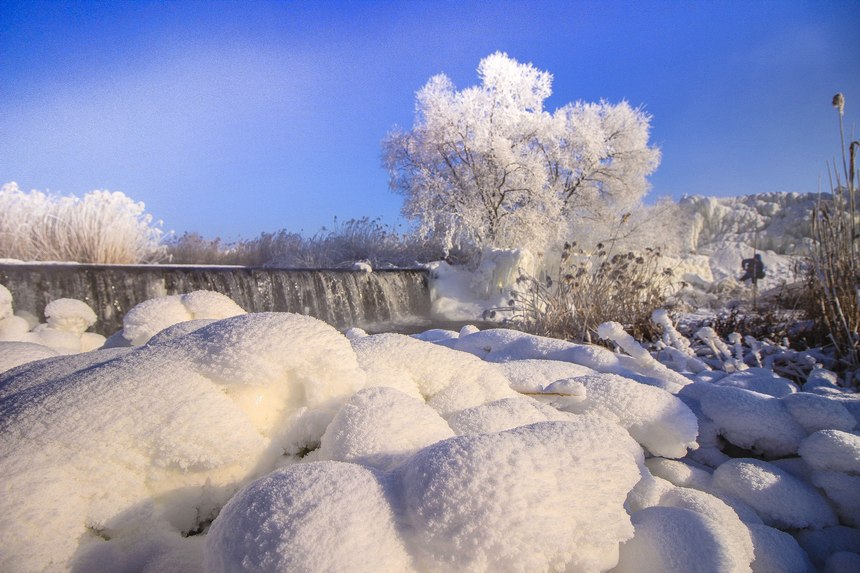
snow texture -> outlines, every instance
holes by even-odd
[[[831,471],[842,472],[860,475],[860,435],[842,431],[829,429],[816,432],[805,439],[800,445],[799,453],[805,462],[817,471]]]
[[[719,428],[721,435],[733,444],[767,456],[780,457],[796,453],[801,441],[807,436],[803,428],[789,413],[782,401],[771,396],[740,388],[728,386],[716,386],[708,391],[701,399],[702,410]]]
[[[180,295],[172,295],[151,299],[137,305],[128,311],[123,320],[123,337],[134,346],[142,345],[158,332],[175,324],[196,319],[223,319],[244,314],[245,311],[229,298],[219,293],[211,291],[196,291],[191,293]]]
[[[599,571],[615,566],[619,542],[630,538],[634,532],[623,505],[628,492],[640,478],[641,449],[619,427],[593,417],[580,417],[569,422],[544,422],[498,433],[452,438],[425,449],[417,454],[403,473],[405,514],[415,532],[413,543],[417,569],[440,571],[540,571],[544,570]]]
[[[772,527],[761,524],[747,524],[755,549],[755,559],[752,564],[752,573],[807,573],[813,570],[813,565],[808,555],[791,535]]]
[[[554,401],[555,405],[561,409],[579,414],[594,414],[608,419],[622,426],[644,447],[654,455],[672,458],[684,457],[688,448],[695,448],[698,429],[697,418],[682,401],[668,392],[613,374],[590,374],[571,379],[585,387],[585,399],[568,400],[563,398]]]
[[[400,460],[433,443],[454,436],[454,433],[442,417],[422,400],[407,395],[395,389],[386,387],[375,387],[362,390],[352,396],[336,415],[322,437],[318,456],[323,459],[351,462],[386,469],[397,464]]]
[[[726,537],[719,522],[700,513],[685,508],[657,506],[644,509],[633,513],[631,517],[636,533],[632,540],[624,542],[620,548],[620,561],[614,571],[618,573],[664,573],[670,571],[682,571],[691,573],[749,571],[749,562],[738,570],[739,556],[730,539]]]
[[[276,471],[244,488],[223,509],[211,527],[206,541],[205,566],[207,573],[228,573],[270,571],[348,571],[373,573],[379,571],[412,571],[409,555],[396,529],[394,511],[388,500],[383,476],[360,465],[338,462],[317,462],[297,465]]]
[[[784,529],[820,528],[837,524],[835,513],[821,494],[809,485],[775,466],[761,460],[738,458],[723,463],[713,473],[712,487],[718,495],[724,493],[739,498],[756,510],[766,525]]]
[[[241,483],[271,470],[285,451],[317,443],[340,405],[363,384],[363,376],[347,340],[330,326],[309,317],[285,314],[258,314],[221,321],[161,344],[108,352],[110,359],[100,362],[101,351],[84,355],[70,373],[56,357],[22,366],[3,382],[13,387],[0,398],[0,468],[7,494],[0,497],[0,571],[38,571],[50,566],[69,567],[74,556],[91,545],[107,544],[119,552],[156,530],[180,538],[182,532],[195,531],[223,505]],[[38,369],[40,375],[19,386],[14,382],[30,368]]]

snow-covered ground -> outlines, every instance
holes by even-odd
[[[601,325],[600,334],[624,352],[498,329],[429,330],[418,335],[342,333],[316,319],[292,314],[246,314],[221,295],[206,292],[149,301],[128,314],[124,329],[102,350],[60,355],[36,341],[0,343],[0,357],[17,356],[20,365],[0,375],[0,571],[210,571],[727,571],[860,571],[860,396],[837,386],[835,376],[818,364],[802,387],[774,372],[776,357],[788,352],[763,342],[724,342],[704,330],[694,342],[679,335],[664,312],[654,314],[665,335],[657,353],[644,350],[615,323]],[[79,336],[89,314],[79,305],[65,301],[44,328]],[[4,322],[16,317],[2,304]],[[792,358],[815,361],[812,354]]]

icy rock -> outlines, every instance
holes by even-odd
[[[787,456],[795,453],[801,441],[806,437],[806,433],[788,412],[782,401],[774,397],[744,389],[727,386],[716,386],[706,393],[701,400],[702,411],[719,427],[721,434],[731,443],[743,448],[749,449],[767,456],[778,457]]]
[[[664,573],[668,571],[682,571],[692,573],[750,571],[749,562],[743,563],[741,554],[722,530],[719,522],[699,513],[685,508],[656,506],[634,512],[631,517],[635,530],[635,537],[621,544],[619,564],[613,571],[617,573]]]
[[[455,435],[443,418],[423,401],[407,395],[395,389],[386,387],[374,387],[360,390],[344,404],[322,436],[319,457],[323,459],[351,462],[386,469],[405,457],[430,444]]]
[[[684,457],[688,448],[695,449],[698,429],[696,416],[680,399],[666,391],[613,374],[590,374],[571,379],[586,387],[586,399],[566,402],[563,407],[572,413],[598,415],[619,424],[627,430],[633,438],[655,455],[672,458]]]
[[[418,570],[449,571],[532,571],[560,570],[583,572],[607,570],[616,564],[618,544],[634,535],[624,504],[627,494],[640,479],[641,449],[620,427],[594,417],[578,417],[568,422],[542,422],[499,433],[456,437],[423,449],[408,463],[403,474],[405,515],[414,532],[411,546]]]
[[[207,573],[233,573],[239,571],[345,571],[370,573],[380,571],[404,572],[411,571],[410,559],[396,528],[393,510],[387,498],[384,482],[378,473],[359,465],[337,462],[316,462],[296,465],[276,471],[250,484],[234,496],[212,524],[206,539],[204,564]]]
[[[84,302],[76,299],[62,298],[53,301],[47,304],[44,311],[48,327],[58,330],[74,333],[79,335],[83,333],[96,322],[97,318],[95,312]]]
[[[741,388],[776,397],[783,397],[797,392],[797,387],[794,383],[787,379],[777,375],[771,370],[763,368],[749,368],[740,372],[731,373],[717,381],[716,384],[723,386],[729,386]]]
[[[56,351],[43,345],[29,342],[5,341],[0,343],[0,373],[24,364],[34,361],[59,355]]]
[[[513,397],[499,400],[457,412],[449,417],[448,422],[451,428],[459,435],[465,435],[486,433],[502,431],[538,422],[558,420],[570,420],[572,415],[526,397]]]
[[[784,396],[781,400],[792,417],[803,427],[806,432],[811,434],[820,430],[829,429],[848,431],[853,429],[857,423],[854,417],[839,401],[822,395],[814,394],[805,391]]]
[[[783,529],[821,528],[837,524],[836,515],[825,499],[814,488],[775,466],[760,460],[739,458],[728,461],[719,466],[713,473],[712,488],[717,495],[724,493],[738,498],[754,508],[765,524]]]
[[[772,527],[761,524],[747,524],[755,549],[755,559],[752,564],[752,573],[808,573],[813,571],[813,565],[808,555],[791,535]]]

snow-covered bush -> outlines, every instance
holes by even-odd
[[[13,181],[0,187],[0,257],[27,260],[52,261],[72,261],[90,263],[136,263],[157,261],[163,257],[164,251],[160,243],[162,233],[150,214],[146,213],[143,203],[136,202],[122,193],[98,190],[88,193],[81,198],[70,196],[65,197],[50,195],[38,191],[22,192]]]

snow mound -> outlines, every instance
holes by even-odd
[[[658,505],[664,507],[673,507],[691,510],[704,516],[717,523],[722,534],[722,542],[729,550],[729,556],[731,560],[729,571],[749,571],[749,564],[754,560],[754,546],[749,530],[731,507],[718,498],[705,492],[689,488],[677,487],[663,494]]]
[[[158,332],[175,324],[196,319],[223,319],[243,314],[246,312],[229,298],[215,291],[197,291],[181,295],[170,295],[148,300],[137,305],[128,311],[123,320],[122,336],[134,346],[142,345]]]
[[[839,430],[822,430],[812,434],[801,443],[799,453],[805,462],[817,471],[832,471],[850,473],[860,475],[860,436]]]
[[[74,299],[65,298],[61,298],[48,303],[45,308],[44,313],[49,327],[58,330],[81,334],[85,331],[97,321],[96,315],[92,308],[82,301]]]
[[[784,405],[793,418],[801,425],[806,432],[811,434],[820,430],[829,429],[848,431],[853,429],[858,422],[845,407],[838,401],[825,396],[810,393],[805,391],[786,396],[781,399]]]
[[[450,427],[459,435],[465,435],[495,432],[506,430],[538,422],[558,420],[570,420],[572,415],[542,404],[526,397],[511,397],[460,411],[450,416],[448,420]]]
[[[403,473],[405,514],[415,533],[411,547],[419,570],[448,571],[597,571],[611,568],[617,559],[618,543],[632,537],[633,531],[623,502],[640,477],[641,450],[620,427],[595,418],[582,417],[568,422],[544,422],[494,434],[463,436],[440,442],[417,453]]]
[[[761,524],[747,524],[755,549],[755,559],[752,564],[753,573],[807,573],[813,569],[812,563],[806,552],[791,535],[772,527]]]
[[[682,571],[691,573],[749,571],[749,560],[744,565],[731,541],[721,529],[720,523],[702,514],[685,508],[656,506],[634,512],[631,517],[635,530],[635,536],[621,545],[619,565],[613,570],[618,573],[664,573],[670,571]]]
[[[404,457],[412,454],[424,447],[446,438],[453,437],[454,433],[442,417],[423,401],[407,395],[395,389],[386,387],[375,387],[362,390],[352,396],[340,410],[322,437],[318,457],[325,459],[352,462],[384,469],[395,464]]]
[[[379,334],[352,340],[352,345],[360,363],[367,373],[368,386],[388,386],[400,390],[408,395],[425,400],[445,417],[457,411],[507,397],[517,395],[508,385],[506,378],[492,366],[473,356],[401,334]]]
[[[574,377],[572,381],[583,385],[586,390],[585,400],[561,398],[553,401],[554,405],[563,410],[579,414],[595,414],[619,424],[627,430],[633,438],[654,455],[672,458],[684,457],[688,448],[695,449],[698,425],[696,416],[680,399],[666,391],[613,374],[596,374]]]
[[[92,545],[106,544],[122,554],[157,530],[176,539],[203,526],[242,483],[272,469],[286,450],[316,444],[342,402],[359,388],[364,379],[347,340],[333,328],[312,318],[287,314],[259,314],[223,320],[162,344],[80,355],[77,369],[70,371],[52,358],[18,368],[6,382],[15,388],[0,399],[0,472],[11,495],[0,496],[0,537],[3,541],[0,570],[42,570],[50,565],[68,567],[72,558]],[[44,375],[19,386],[14,380],[32,368]]]
[[[820,528],[837,524],[836,515],[823,496],[812,487],[790,474],[767,462],[752,459],[738,458],[723,463],[713,473],[712,487],[717,495],[726,494],[737,497],[755,509],[766,525],[783,529]]]
[[[657,457],[647,458],[645,463],[651,473],[655,476],[667,480],[675,486],[693,488],[703,490],[708,488],[711,482],[711,473],[705,470],[681,461]]]
[[[745,389],[779,398],[780,397],[786,396],[797,392],[797,385],[793,383],[789,380],[779,376],[771,370],[763,368],[750,368],[739,372],[732,373],[718,380],[716,384],[723,386],[730,386]]]
[[[0,343],[0,373],[24,364],[41,359],[53,357],[59,355],[56,351],[43,345],[30,342],[4,341]]]
[[[592,369],[576,364],[554,360],[524,359],[494,364],[496,368],[502,372],[508,380],[510,387],[519,392],[526,393],[541,393],[548,386],[554,382],[579,376],[594,373]]]
[[[214,522],[207,537],[204,564],[208,573],[232,573],[240,571],[345,571],[374,573],[378,571],[411,571],[410,558],[395,527],[395,516],[388,501],[383,480],[371,470],[358,465],[338,462],[318,462],[291,466],[274,472],[243,489],[226,505]]]
[[[787,456],[795,453],[800,443],[806,436],[806,432],[790,414],[781,400],[768,395],[730,386],[716,386],[705,393],[701,400],[702,411],[718,426],[721,435],[734,445],[773,457]]]
[[[860,530],[843,526],[834,526],[816,530],[807,530],[801,531],[796,534],[797,541],[808,554],[816,567],[823,568],[828,557],[833,554],[844,551],[856,553],[860,553]]]

